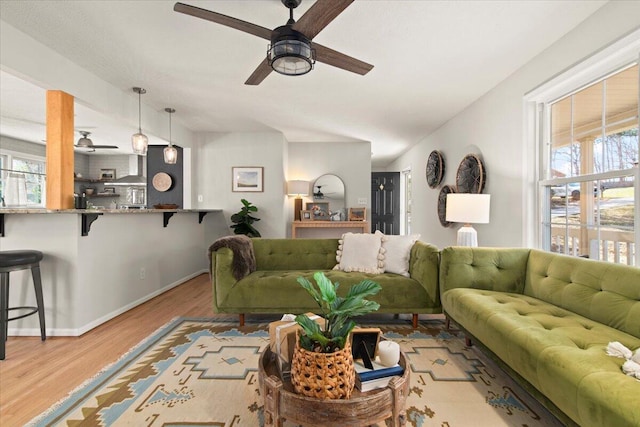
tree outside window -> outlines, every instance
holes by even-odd
[[[43,207],[45,204],[45,178],[46,174],[45,170],[46,164],[44,159],[29,158],[21,155],[13,155],[8,153],[0,155],[0,196],[4,199],[5,195],[7,178],[9,173],[19,173],[24,175],[26,184],[26,207]]]
[[[638,88],[639,74],[638,65],[634,64],[547,105],[549,125],[549,149],[545,183],[543,187],[546,199],[543,226],[546,249],[556,252],[634,265],[636,256],[636,226],[635,222],[637,199],[635,182],[639,155],[638,120]]]

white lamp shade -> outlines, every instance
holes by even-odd
[[[490,194],[453,193],[447,194],[446,209],[446,221],[451,222],[455,222],[468,224],[475,223],[489,223],[490,215]]]
[[[292,180],[287,182],[287,191],[288,195],[293,196],[307,196],[309,193],[309,182],[302,180]]]

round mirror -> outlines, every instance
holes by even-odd
[[[330,220],[346,220],[345,186],[342,180],[338,176],[331,174],[325,174],[316,179],[313,185],[313,203],[322,204],[322,208],[326,209],[330,214]]]

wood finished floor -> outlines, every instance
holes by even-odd
[[[111,364],[145,338],[177,316],[190,317],[217,317],[237,320],[237,315],[215,315],[212,310],[212,292],[208,274],[202,274],[107,322],[79,337],[50,337],[43,343],[39,337],[10,337],[6,344],[6,359],[0,362],[0,427],[15,427],[23,425],[49,408],[103,368]],[[278,319],[279,315],[265,315],[249,315],[246,321],[263,323]],[[399,315],[410,324],[410,315]],[[425,318],[439,315],[420,315]]]
[[[0,362],[0,426],[5,427],[21,426],[47,409],[104,367],[112,363],[147,336],[177,316],[196,317],[213,317],[211,287],[208,275],[203,274],[117,317],[79,337],[49,337],[44,343],[37,337],[9,337],[6,346],[6,360]]]

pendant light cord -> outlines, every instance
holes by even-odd
[[[141,128],[141,91],[138,91],[139,99],[139,131],[140,135],[142,133]]]
[[[172,147],[172,114],[171,112],[169,113],[170,119],[170,124],[169,122],[170,128],[170,132],[169,147]]]

